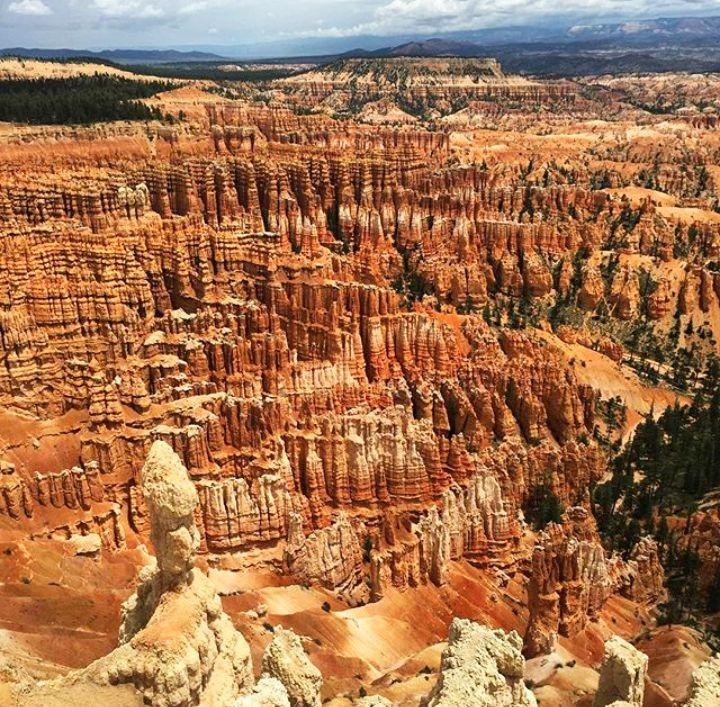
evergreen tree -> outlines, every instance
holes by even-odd
[[[70,78],[47,78],[0,81],[0,120],[36,124],[82,124],[100,121],[117,120],[138,120],[163,119],[162,114],[155,108],[150,107],[139,101],[171,87],[164,81],[139,81],[102,74],[96,74],[91,76],[78,76]]]

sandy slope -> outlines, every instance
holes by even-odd
[[[111,66],[97,63],[66,63],[26,59],[2,58],[0,62],[0,79],[10,79],[67,78],[81,76],[91,76],[97,74],[109,75],[143,81],[149,81],[166,80],[155,77],[138,74]]]

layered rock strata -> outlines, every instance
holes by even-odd
[[[357,533],[349,521],[347,516],[343,514],[330,526],[315,531],[306,537],[303,531],[303,517],[296,513],[291,516],[289,534],[284,556],[284,569],[299,581],[338,590],[344,594],[352,594],[363,585],[363,562],[362,551]]]
[[[538,543],[533,550],[532,567],[528,589],[528,603],[530,611],[530,619],[525,636],[524,654],[530,657],[551,652],[559,634],[568,637],[581,631],[590,617],[596,616],[605,600],[613,591],[613,582],[603,549],[599,541],[592,517],[585,508],[568,508],[562,525],[551,523],[538,535]]]
[[[0,193],[0,402],[10,411],[12,434],[0,436],[0,517],[15,530],[35,538],[98,534],[107,549],[149,537],[153,526],[142,483],[144,459],[158,440],[170,445],[187,469],[200,501],[194,516],[200,552],[214,556],[254,549],[283,557],[282,568],[298,582],[323,586],[362,601],[428,583],[444,586],[453,562],[465,560],[477,568],[530,569],[531,654],[550,648],[553,634],[574,635],[616,587],[634,601],[653,603],[662,594],[656,551],[644,544],[624,567],[609,567],[593,533],[548,527],[528,564],[522,513],[539,487],[549,489],[564,507],[589,507],[587,491],[606,472],[606,455],[595,441],[597,392],[567,350],[582,345],[615,362],[623,357],[623,346],[598,334],[546,330],[551,313],[597,312],[617,322],[641,314],[658,323],[678,310],[714,312],[720,281],[711,266],[720,233],[712,223],[691,226],[668,220],[649,202],[634,212],[622,198],[594,185],[596,174],[586,164],[491,164],[458,159],[449,132],[413,127],[374,128],[279,108],[280,95],[270,106],[217,100],[200,106],[197,123],[149,128],[153,149],[128,146],[139,135],[119,126],[97,127],[77,150],[81,129],[43,134],[59,143],[41,142],[57,161],[52,170],[22,162],[27,145],[3,154]],[[512,86],[514,101],[572,102],[557,85],[509,81],[492,65],[464,94]],[[638,263],[670,264],[675,244],[693,253],[685,270],[663,274],[644,302]],[[619,247],[605,241],[638,217]],[[678,175],[662,172],[663,184],[682,190]],[[438,87],[438,102],[458,98]],[[430,94],[414,85],[418,102]]]

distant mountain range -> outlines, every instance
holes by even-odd
[[[532,41],[525,35],[519,42],[517,38],[508,41],[509,30],[484,30],[466,33],[464,37],[440,36],[428,39],[418,39],[373,50],[354,49],[345,54],[354,56],[456,56],[465,57],[482,56],[492,53],[488,47],[517,45],[522,46],[536,45],[546,49],[550,45],[565,47],[582,44],[588,49],[599,48],[608,44],[629,46],[655,46],[667,44],[714,44],[720,41],[720,17],[703,18],[677,18],[590,25],[573,25],[562,32],[552,31],[541,39],[536,35]],[[501,36],[506,40],[501,42],[495,41]]]
[[[419,56],[497,57],[509,72],[545,75],[580,75],[606,73],[673,71],[720,71],[720,17],[681,17],[598,24],[577,24],[570,26],[501,27],[441,34],[433,37],[411,36],[384,37],[364,36],[337,38],[307,38],[237,46],[198,45],[163,49],[117,49],[97,51],[70,49],[32,49],[17,47],[0,50],[0,54],[51,59],[71,59],[86,58],[129,65],[183,66],[185,72],[198,73],[191,65],[209,66],[230,60],[247,62],[269,60],[287,63],[307,62],[324,63],[343,57],[392,57]]]
[[[13,47],[11,48],[0,49],[0,56],[14,56],[26,58],[51,59],[75,59],[86,58],[123,64],[143,64],[193,62],[204,62],[224,60],[222,56],[208,52],[196,51],[181,51],[173,49],[151,50],[117,49],[96,51],[71,49],[52,49]]]
[[[430,38],[432,39],[407,42],[393,47],[386,47],[371,51],[360,49],[352,50],[346,53],[345,56],[354,57],[439,57],[445,56],[464,57],[472,57],[481,56],[487,53],[487,49],[479,44],[471,41],[440,38]]]
[[[670,40],[674,42],[700,41],[720,41],[720,17],[666,18],[608,24],[586,25],[576,25],[569,28],[566,33],[568,40],[573,41],[622,40],[628,42],[651,43]]]
[[[611,42],[628,46],[653,45],[668,41],[675,44],[714,45],[720,40],[720,17],[683,17],[642,20],[600,24],[509,26],[443,33],[435,33],[433,37],[418,35],[402,35],[382,37],[367,35],[351,37],[313,37],[240,45],[196,45],[176,48],[210,52],[228,57],[247,59],[344,55],[360,56],[365,51],[371,56],[386,55],[399,55],[390,52],[403,52],[407,55],[424,56],[442,54],[473,56],[481,51],[488,55],[490,47],[516,45],[568,45],[587,44],[589,48],[593,45]]]

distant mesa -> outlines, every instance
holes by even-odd
[[[671,39],[675,41],[690,40],[707,40],[720,38],[720,17],[686,17],[682,18],[664,18],[645,20],[638,20],[615,23],[575,25],[567,29],[567,37],[573,41],[584,41],[598,39],[622,39],[628,41],[654,41]]]
[[[309,71],[285,78],[277,84],[299,104],[315,107],[330,100],[333,108],[353,112],[370,102],[391,101],[405,112],[415,116],[446,115],[467,107],[472,101],[492,101],[509,100],[536,105],[565,104],[575,102],[575,90],[570,83],[561,81],[545,82],[505,73],[499,61],[492,57],[408,56],[407,55],[357,58],[343,58]]]
[[[410,41],[396,46],[387,47],[372,51],[355,50],[349,52],[344,56],[389,57],[472,57],[487,56],[488,52],[483,46],[471,41],[442,38],[432,38],[427,40]]]

